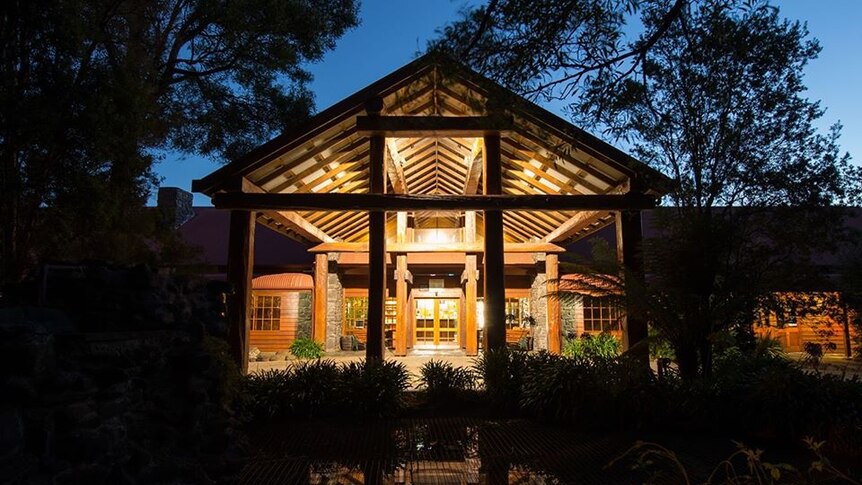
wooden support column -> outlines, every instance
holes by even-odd
[[[367,323],[366,362],[381,361],[384,355],[384,313],[386,290],[386,251],[385,228],[385,210],[374,210],[369,212],[369,274]],[[383,194],[385,190],[385,136],[381,134],[373,134],[369,136],[370,150],[369,156],[370,174],[370,185],[369,192],[373,194]],[[371,98],[366,105],[369,116],[378,116],[382,110],[383,104],[381,98]]]
[[[465,348],[468,356],[476,356],[478,352],[477,305],[477,260],[478,258],[476,254],[467,254],[466,258],[464,274],[465,294]],[[464,241],[468,243],[472,243],[476,242],[476,215],[475,211],[465,211],[464,237]]]
[[[641,212],[637,210],[625,210],[616,212],[616,231],[617,253],[618,260],[625,270],[624,278],[626,287],[645,284],[645,280],[642,253],[642,233]],[[623,350],[635,352],[638,357],[643,359],[645,365],[649,366],[649,355],[646,341],[648,334],[647,323],[645,319],[635,314],[630,307],[626,309],[625,327],[623,331]]]
[[[313,323],[312,338],[317,342],[326,345],[326,323],[327,313],[328,273],[328,257],[327,253],[319,253],[315,255],[313,306]]]
[[[548,335],[548,348],[549,352],[557,354],[561,353],[562,330],[560,301],[558,293],[559,285],[559,263],[557,254],[547,254],[545,258],[545,270],[547,285],[547,313]]]
[[[255,219],[254,213],[249,211],[235,210],[230,212],[230,224],[227,277],[232,289],[228,306],[229,342],[230,351],[241,373],[245,375],[248,370],[248,346],[251,306],[251,296],[254,256],[254,243]]]
[[[484,215],[484,235],[485,239],[484,270],[484,302],[485,306],[484,341],[486,350],[505,348],[506,344],[505,327],[505,284],[503,230],[502,210],[485,210]],[[484,139],[483,162],[483,187],[485,195],[502,194],[502,173],[499,134],[485,134]]]
[[[843,309],[843,333],[845,349],[845,358],[849,359],[852,358],[852,341],[850,332],[851,318],[850,312],[844,294],[840,294],[840,299]]]
[[[396,325],[394,338],[395,340],[395,356],[402,356],[406,355],[407,345],[408,297],[407,276],[408,269],[407,266],[407,254],[398,254],[396,257]],[[396,216],[396,241],[400,243],[406,242],[407,212],[398,212]]]

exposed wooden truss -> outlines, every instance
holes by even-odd
[[[322,120],[282,146],[269,144],[254,155],[260,158],[245,176],[265,192],[283,194],[361,194],[369,191],[369,133],[386,134],[385,169],[388,193],[405,195],[454,196],[482,193],[482,135],[489,132],[500,134],[502,173],[502,194],[515,196],[592,195],[616,194],[632,173],[621,163],[613,162],[593,144],[580,143],[582,138],[571,139],[560,129],[549,129],[544,118],[513,111],[514,115],[490,115],[484,110],[488,92],[473,79],[450,77],[432,67],[401,71],[388,89],[378,82],[362,97],[354,96],[316,117]],[[583,213],[573,208],[545,206],[541,212],[508,211],[503,215],[504,237],[507,242],[561,241],[580,236],[609,222],[608,211]],[[291,211],[266,211],[262,220],[274,227],[310,240],[331,240],[361,242],[367,240],[367,215],[343,205],[331,211],[320,208],[298,207]],[[433,210],[415,212],[418,226],[456,223],[458,216]],[[364,102],[371,94],[383,97],[383,111],[377,116],[366,116]],[[477,223],[484,223],[480,212]]]

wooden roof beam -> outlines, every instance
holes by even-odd
[[[297,213],[293,211],[283,210],[275,210],[273,211],[267,211],[266,215],[282,225],[295,232],[305,239],[317,242],[333,242],[335,239],[331,237],[322,230],[308,221]],[[268,195],[266,191],[252,182],[243,177],[239,185],[241,190],[240,195],[247,195],[251,194],[260,195]]]
[[[583,211],[578,214],[564,223],[544,237],[542,241],[549,242],[560,242],[571,238],[583,229],[588,227],[597,222],[608,215],[608,211]]]
[[[357,132],[361,135],[368,136],[374,134],[383,135],[389,137],[423,137],[482,136],[487,133],[497,133],[513,129],[513,122],[510,117],[496,116],[357,116]]]
[[[428,243],[410,243],[388,242],[386,250],[391,253],[430,253],[451,252],[480,253],[484,252],[484,242],[467,242],[442,244]],[[550,243],[540,242],[532,242],[528,243],[510,243],[504,244],[504,252],[511,253],[560,253],[565,252],[565,248]],[[328,252],[345,252],[362,253],[368,251],[368,243],[331,242],[317,245],[308,250],[313,253]]]
[[[406,163],[405,158],[400,154],[395,140],[390,138],[386,140],[387,151],[389,156],[384,157],[386,165],[386,171],[395,193],[406,194],[408,190],[403,168]]]
[[[656,207],[656,198],[650,195],[634,193],[614,195],[498,195],[472,195],[444,196],[358,193],[237,193],[216,193],[212,200],[217,208],[268,211],[277,210],[396,211],[436,210],[446,211],[477,210],[525,210],[548,211],[575,210],[605,210],[648,209]]]
[[[469,195],[477,193],[479,181],[482,173],[482,164],[483,138],[475,138],[470,153],[464,159],[465,166],[467,167],[467,175],[464,188],[464,194]]]

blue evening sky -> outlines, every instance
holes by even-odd
[[[361,10],[361,25],[340,39],[335,50],[328,53],[322,62],[309,67],[315,78],[310,87],[315,94],[317,110],[322,110],[412,60],[435,35],[435,30],[456,17],[466,0],[363,0]],[[808,66],[806,80],[810,99],[820,99],[827,110],[821,124],[822,130],[839,120],[844,126],[840,142],[843,151],[849,151],[857,165],[862,161],[862,95],[859,88],[862,81],[862,30],[859,26],[862,15],[862,0],[785,0],[777,2],[784,16],[807,22],[811,35],[820,41],[822,48],[821,55]],[[190,191],[191,180],[202,177],[220,166],[219,161],[168,152],[155,168],[164,186],[176,186]],[[195,205],[209,205],[209,198],[195,193]]]

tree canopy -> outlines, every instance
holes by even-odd
[[[660,238],[645,241],[645,262],[651,279],[643,291],[627,288],[640,302],[629,301],[630,308],[639,308],[671,341],[684,374],[710,373],[712,337],[725,329],[749,326],[774,290],[827,285],[814,255],[833,250],[844,236],[841,205],[859,203],[860,172],[838,148],[839,125],[824,134],[815,129],[824,108],[805,96],[804,67],[820,52],[818,42],[810,38],[804,24],[783,19],[777,8],[764,0],[582,0],[525,2],[520,0],[499,0],[476,8],[445,30],[433,48],[461,53],[478,69],[514,89],[535,98],[563,100],[574,122],[627,144],[634,155],[673,178],[676,186],[669,196],[671,208],[659,211]]]
[[[313,95],[305,88],[310,76],[303,66],[320,58],[343,33],[357,24],[357,4],[352,0],[291,1],[269,0],[157,0],[144,2],[117,0],[14,0],[3,4],[0,20],[0,75],[0,172],[3,245],[2,276],[5,281],[19,279],[33,258],[67,258],[136,259],[146,250],[142,205],[154,181],[152,166],[157,149],[172,149],[229,159],[307,117],[313,106]]]

